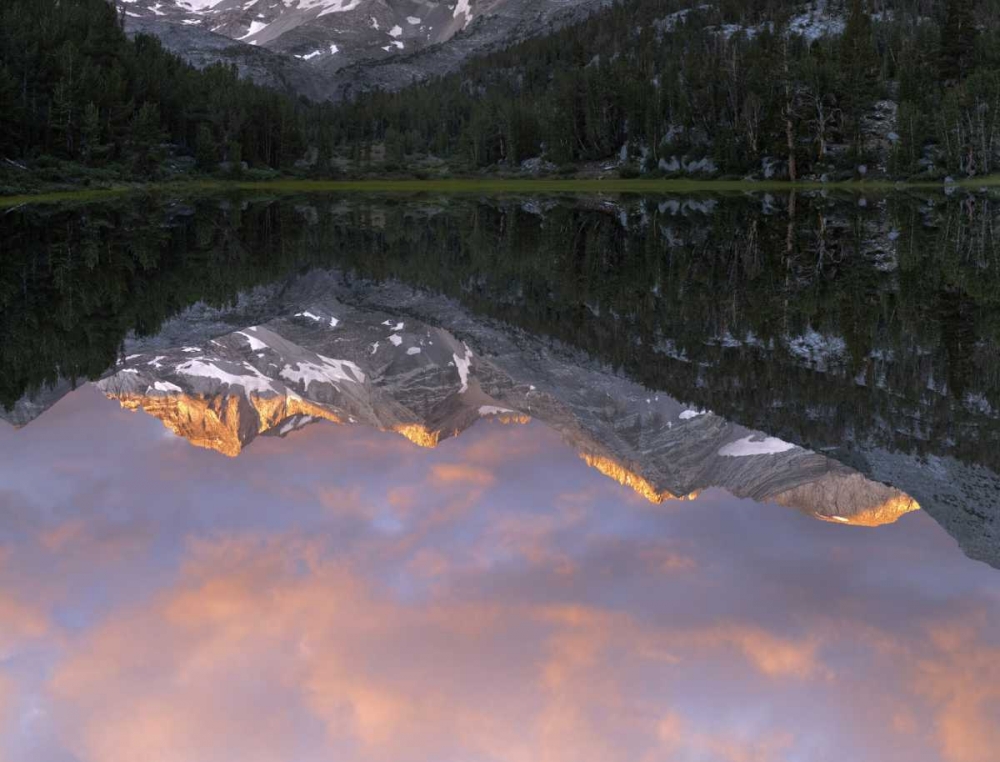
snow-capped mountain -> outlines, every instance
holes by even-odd
[[[823,520],[869,526],[889,523],[919,506],[910,497],[824,456],[740,426],[597,369],[575,367],[549,355],[541,341],[522,340],[517,352],[495,342],[484,356],[449,331],[388,310],[352,307],[331,296],[305,298],[294,313],[194,345],[132,353],[97,386],[128,409],[141,409],[195,445],[236,456],[259,435],[285,436],[318,420],[397,432],[420,446],[431,447],[486,418],[519,424],[534,418],[557,430],[588,464],[655,503],[687,498],[709,487],[721,487],[736,495],[788,506]],[[313,273],[312,281],[327,279]]]
[[[378,57],[447,40],[470,23],[475,15],[469,0],[461,0],[451,4],[425,2],[421,0],[396,0],[392,4],[373,0],[122,0],[127,18],[150,19],[200,28],[249,44],[288,54],[302,60],[332,59],[334,65],[351,63],[359,53],[365,57]]]
[[[128,30],[152,33],[163,38],[168,47],[198,65],[248,57],[242,46],[255,46],[308,65],[317,82],[309,84],[292,81],[299,91],[316,98],[318,83],[327,85],[321,96],[336,97],[345,88],[345,82],[330,82],[337,70],[360,63],[387,62],[461,38],[462,43],[446,55],[437,54],[422,62],[375,78],[380,85],[408,84],[411,80],[452,69],[468,57],[499,42],[543,32],[579,17],[571,11],[588,12],[606,0],[349,0],[119,0]],[[273,78],[249,67],[243,72],[268,85]],[[474,23],[482,17],[487,23]]]

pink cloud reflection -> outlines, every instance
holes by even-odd
[[[235,460],[165,441],[141,416],[109,415],[101,400],[79,396],[38,430],[0,433],[5,485],[0,528],[0,760],[14,762],[412,761],[595,762],[994,761],[1000,744],[1000,602],[995,593],[996,571],[964,559],[927,516],[917,514],[876,530],[848,529],[710,491],[695,501],[651,508],[589,468],[542,426],[481,426],[433,451],[417,450],[391,436],[318,425],[282,441],[260,440]],[[49,456],[71,465],[77,452],[88,468],[63,468],[48,484],[39,481],[37,464]],[[103,425],[99,447],[85,434]]]

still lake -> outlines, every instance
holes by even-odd
[[[6,762],[310,762],[380,760],[424,762],[840,762],[995,762],[1000,744],[1000,195],[959,191],[952,194],[506,195],[295,195],[133,196],[104,203],[19,206],[0,215],[0,758]]]

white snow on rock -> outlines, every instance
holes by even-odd
[[[299,8],[308,8],[323,7],[323,10],[317,15],[320,17],[330,14],[350,11],[356,8],[361,4],[360,0],[300,0]]]
[[[498,415],[508,413],[514,413],[515,411],[508,409],[495,406],[490,406],[480,406],[478,410],[480,416]]]
[[[176,392],[179,393],[183,391],[180,387],[170,382],[162,381],[156,381],[152,388],[156,391],[164,393]]]
[[[231,373],[209,363],[198,360],[191,360],[176,367],[177,373],[184,376],[214,379],[231,386],[241,386],[248,392],[275,391],[272,380],[261,373],[251,365],[243,363],[242,368],[247,371],[247,375]]]
[[[718,452],[719,455],[729,457],[740,457],[783,453],[796,447],[794,445],[774,437],[764,437],[760,440],[761,434],[752,434],[744,438],[723,446]]]
[[[380,28],[377,20],[373,15],[372,17],[370,17],[372,29],[373,27],[376,31]]]
[[[453,17],[456,18],[460,15],[465,14],[466,20],[463,28],[467,26],[472,21],[473,16],[471,11],[470,0],[458,0],[453,12]]]
[[[336,385],[337,382],[362,383],[365,381],[365,375],[357,365],[352,362],[344,360],[337,360],[318,355],[322,365],[306,361],[295,362],[295,367],[287,366],[280,372],[280,376],[295,383],[303,382],[307,390],[311,382],[330,383]]]
[[[279,429],[278,433],[283,436],[294,430],[301,428],[310,423],[315,419],[311,416],[305,415],[307,416],[294,416],[283,423]]]
[[[388,338],[391,343],[395,346],[400,346],[402,342],[402,338],[397,334],[391,334]]]
[[[472,354],[471,350],[465,344],[465,356],[461,358],[456,354],[453,354],[453,360],[460,377],[461,384],[460,393],[465,393],[468,389],[468,383]]]
[[[315,322],[325,322],[327,319],[308,311],[303,311],[305,312],[296,313],[294,317],[303,317],[314,321]],[[341,322],[335,317],[329,317],[329,327],[334,328]]]
[[[389,36],[396,38],[400,36],[404,33],[400,25],[396,25],[388,32]]]
[[[417,25],[421,24],[421,18],[417,17],[410,16],[406,19],[408,24],[413,25]]]
[[[243,40],[249,38],[264,30],[269,24],[254,20],[252,21],[248,32],[237,39]]]
[[[243,331],[238,331],[237,334],[242,336],[249,341],[250,349],[255,352],[267,349],[268,345],[259,339]]]
[[[422,350],[418,347],[411,347],[407,350],[406,354],[410,356],[420,354]]]
[[[179,0],[178,5],[182,6],[194,11],[203,11],[212,8],[220,3],[222,0]]]
[[[707,411],[701,410],[702,411],[689,410],[682,411],[679,415],[680,420],[689,420],[706,414]]]

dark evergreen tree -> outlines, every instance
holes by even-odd
[[[941,79],[947,82],[960,81],[968,74],[974,58],[977,33],[973,11],[975,0],[945,0],[945,18],[941,33],[940,63]]]
[[[202,123],[198,128],[196,142],[195,153],[197,164],[201,169],[210,170],[214,168],[218,162],[218,149],[210,126],[206,123]]]

